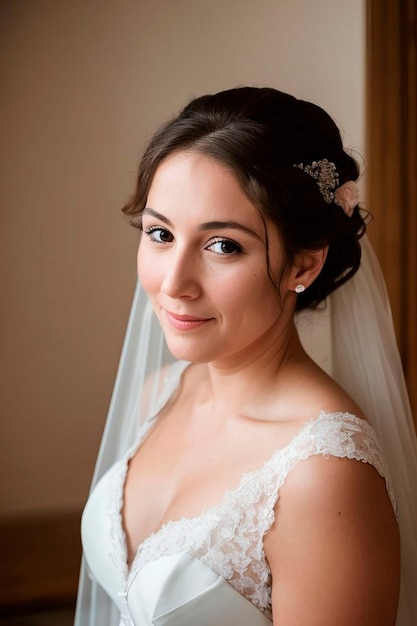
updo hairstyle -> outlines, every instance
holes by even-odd
[[[320,107],[271,88],[242,87],[193,99],[179,115],[161,127],[153,136],[140,162],[136,191],[121,211],[132,218],[131,223],[139,227],[137,218],[143,211],[156,169],[168,155],[183,150],[192,149],[218,161],[234,171],[244,193],[259,211],[263,219],[270,219],[278,228],[288,264],[292,264],[298,252],[317,250],[329,245],[328,255],[320,274],[308,288],[297,297],[297,310],[315,306],[356,272],[360,263],[361,252],[359,240],[366,230],[366,224],[357,205],[354,210],[349,218],[337,204],[326,202],[314,178],[295,165],[301,164],[308,165],[323,158],[334,163],[339,177],[339,186],[348,181],[355,181],[359,175],[359,169],[354,159],[344,151],[338,128],[328,114]],[[280,277],[272,277],[276,284]]]

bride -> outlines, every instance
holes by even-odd
[[[82,572],[76,625],[171,625],[266,625],[411,626],[417,618],[412,586],[416,570],[415,495],[409,490],[416,473],[415,440],[385,295],[373,256],[365,239],[365,215],[358,206],[356,162],[344,151],[337,127],[321,108],[272,89],[241,88],[195,99],[155,134],[140,163],[136,192],[123,211],[142,232],[137,259],[139,281],[118,378],[90,496],[83,515],[82,535],[87,571]]]

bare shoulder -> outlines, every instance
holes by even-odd
[[[315,363],[307,356],[303,361],[298,374],[291,399],[297,407],[299,415],[308,414],[318,415],[321,410],[329,413],[342,412],[348,412],[365,419],[367,419],[362,409],[344,389]]]
[[[273,583],[273,611],[278,623],[284,623],[288,626],[299,624],[310,626],[334,624],[336,614],[338,626],[394,626],[399,584],[399,541],[398,528],[383,478],[369,464],[343,458],[315,456],[298,463],[281,489],[275,524],[264,540],[265,551],[271,568]]]

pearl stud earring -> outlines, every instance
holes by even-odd
[[[303,284],[299,284],[295,287],[295,291],[298,295],[299,294],[305,291],[305,286]]]

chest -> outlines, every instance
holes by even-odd
[[[244,475],[259,470],[265,461],[291,437],[294,426],[271,430],[266,424],[246,424],[244,420],[238,419],[218,428],[212,426],[204,428],[192,427],[181,431],[171,428],[167,419],[166,426],[154,430],[130,460],[123,491],[123,520],[127,541],[129,561],[132,559],[143,539],[153,533],[170,520],[184,517],[193,518],[222,501],[226,492],[236,490]]]
[[[155,533],[145,539],[140,545],[133,560],[127,568],[127,553],[120,512],[125,474],[125,463],[118,463],[102,479],[91,494],[83,515],[82,532],[84,551],[91,570],[99,582],[123,611],[126,595],[137,576],[143,572],[144,588],[150,583],[148,566],[164,562],[165,557],[186,554],[202,563],[263,610],[270,608],[270,572],[262,547],[263,536],[273,522],[273,511],[275,492],[267,498],[263,488],[265,472],[253,474],[243,481],[239,489],[225,495],[221,502],[195,518],[189,519],[184,517],[167,522]],[[159,585],[161,581],[159,574],[153,585]]]

